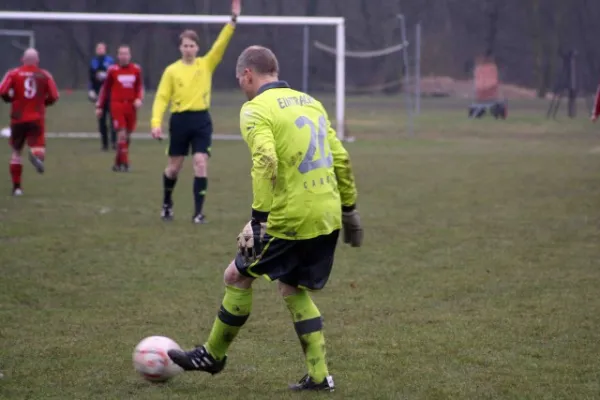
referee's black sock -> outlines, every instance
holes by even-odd
[[[176,184],[177,180],[177,178],[170,178],[165,174],[163,174],[163,192],[164,190],[163,204],[167,205],[171,205],[172,203],[172,193]]]
[[[207,187],[207,177],[195,177],[193,186],[195,207],[195,215],[198,215],[202,213],[202,210],[206,193]]]

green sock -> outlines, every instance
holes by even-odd
[[[322,331],[323,326],[320,312],[312,300],[307,291],[303,290],[300,293],[285,297],[284,299],[294,322],[296,332],[300,340],[305,356],[309,376],[317,383],[321,383],[329,374],[325,358],[326,354],[325,347],[325,339]]]
[[[218,360],[222,360],[225,356],[229,347],[248,318],[252,307],[252,289],[242,289],[231,286],[226,286],[225,295],[223,299],[222,304],[214,323],[207,342],[205,344],[207,351]]]

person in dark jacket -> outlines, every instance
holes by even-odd
[[[106,44],[101,42],[96,45],[95,51],[96,55],[91,61],[89,71],[89,90],[88,95],[89,99],[95,103],[103,83],[106,78],[108,68],[114,64],[114,59],[110,56],[106,54]],[[116,143],[116,132],[112,125],[112,121],[109,110],[110,109],[107,101],[102,113],[98,119],[98,124],[102,145],[102,149],[106,152],[109,148],[109,142],[108,135],[109,129],[111,134],[110,141],[113,149],[115,149]]]

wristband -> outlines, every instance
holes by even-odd
[[[260,222],[267,222],[268,218],[269,212],[260,211],[252,209],[252,219],[257,221]]]
[[[355,205],[345,206],[342,205],[342,212],[350,212],[354,210],[355,210],[356,206]]]

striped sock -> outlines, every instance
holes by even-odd
[[[324,381],[329,374],[326,362],[325,340],[323,332],[323,325],[320,312],[305,289],[301,292],[284,298],[284,299],[293,319],[296,332],[300,340],[305,356],[308,373],[315,383],[320,383]]]
[[[252,289],[242,289],[231,286],[226,286],[226,292],[221,307],[215,320],[210,334],[205,346],[208,352],[217,360],[222,360],[225,356],[229,347],[248,318],[250,314],[252,306]]]

